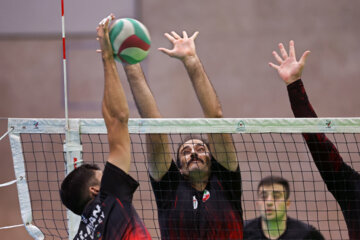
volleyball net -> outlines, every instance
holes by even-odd
[[[252,219],[261,215],[255,204],[257,197],[257,184],[264,177],[271,175],[281,176],[289,181],[291,205],[287,215],[312,225],[318,229],[326,239],[348,239],[348,233],[340,207],[332,195],[327,189],[314,162],[301,132],[316,133],[323,132],[334,143],[345,162],[355,170],[360,171],[360,118],[308,119],[234,119],[226,118],[222,119],[129,119],[129,127],[132,149],[132,161],[130,175],[140,183],[133,199],[134,206],[154,239],[161,239],[157,215],[157,208],[147,169],[146,133],[165,133],[169,135],[170,147],[175,160],[178,145],[182,143],[185,136],[191,134],[202,135],[205,139],[207,133],[231,133],[235,144],[241,173],[243,195],[242,193],[243,216],[244,220]],[[69,119],[67,130],[65,119],[14,119],[8,119],[9,135],[23,223],[31,236],[35,239],[72,239],[76,233],[80,219],[65,208],[60,201],[59,190],[62,181],[67,174],[82,163],[94,163],[103,168],[109,151],[105,125],[103,119]]]

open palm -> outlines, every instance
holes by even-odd
[[[172,31],[171,34],[167,33],[164,34],[167,39],[173,44],[173,49],[159,48],[159,50],[172,57],[182,59],[186,57],[196,56],[196,53],[195,45],[194,41],[198,34],[198,32],[196,32],[190,37],[189,38],[186,32],[187,31],[183,31],[183,37],[179,36],[176,32]]]
[[[277,61],[279,65],[270,62],[269,65],[278,71],[279,76],[280,76],[287,85],[301,78],[301,76],[305,63],[307,57],[310,52],[311,51],[305,51],[298,62],[296,59],[296,56],[294,44],[294,41],[291,40],[289,46],[290,44],[289,51],[289,56],[285,49],[283,44],[281,42],[279,45],[280,52],[281,54],[281,58],[276,51],[273,51],[273,55],[274,57]]]

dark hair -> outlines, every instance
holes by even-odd
[[[202,136],[196,135],[186,135],[183,139],[181,144],[178,145],[176,159],[176,164],[179,169],[181,168],[180,156],[180,152],[179,152],[181,147],[182,147],[184,143],[190,140],[196,140],[194,139],[200,140],[208,147],[209,151],[210,151],[210,149],[208,141],[201,137]],[[209,152],[210,154],[210,159],[213,160],[213,156],[212,156],[211,152]]]
[[[286,201],[288,199],[290,195],[290,191],[289,182],[284,178],[278,176],[274,176],[270,175],[272,176],[268,176],[262,179],[261,180],[258,185],[257,190],[259,190],[261,186],[267,186],[275,184],[279,184],[283,186],[285,190],[285,197]]]
[[[95,164],[84,164],[79,167],[75,169],[70,173],[66,176],[61,185],[60,192],[60,197],[63,204],[69,209],[77,215],[81,215],[87,203],[92,199],[91,195],[89,191],[89,187],[95,185],[100,184],[95,177],[95,171],[100,170],[100,168]]]

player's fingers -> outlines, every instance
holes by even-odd
[[[110,22],[112,18],[110,14],[106,19],[105,24],[105,28],[108,28],[109,24],[109,22]]]
[[[158,50],[168,55],[171,55],[171,50],[164,48],[158,48]]]
[[[165,33],[164,35],[170,42],[175,43],[173,42],[177,40],[176,39],[168,33]]]
[[[183,37],[184,39],[188,39],[188,36],[186,31],[182,31],[183,35]]]
[[[171,33],[175,39],[180,39],[181,38],[175,31],[171,31]]]
[[[97,53],[101,53],[103,51],[101,49],[97,49],[96,51]]]
[[[306,60],[308,56],[311,52],[308,50],[304,52],[299,61],[301,65],[305,65]]]
[[[288,55],[285,49],[283,44],[282,43],[278,43],[280,44],[278,45],[280,50],[280,52],[282,56],[283,60],[284,59],[288,58]]]
[[[282,64],[283,60],[282,59],[275,50],[274,52],[273,50],[272,54],[279,64]]]
[[[107,18],[105,18],[101,20],[98,25],[101,26],[103,26],[105,22],[105,19]]]
[[[106,23],[107,22],[112,19],[111,15],[113,14],[111,14],[109,15],[100,21],[99,24],[100,26],[104,26]]]
[[[274,64],[275,63],[269,62],[269,64],[268,62],[269,66],[277,70],[279,69],[279,66]]]
[[[190,37],[194,40],[195,40],[199,33],[199,31],[197,31]]]
[[[296,59],[296,55],[295,50],[294,42],[292,39],[289,43],[289,56],[294,58],[295,59]]]

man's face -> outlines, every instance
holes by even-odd
[[[283,185],[279,184],[273,184],[271,185],[264,185],[259,187],[258,194],[258,200],[256,201],[256,205],[261,213],[261,217],[265,220],[269,221],[274,220],[278,220],[280,221],[286,219],[287,210],[290,204],[289,200],[284,197],[286,197],[286,193]]]
[[[180,170],[183,175],[187,176],[191,173],[196,172],[210,172],[210,153],[208,148],[202,140],[196,139],[190,139],[181,146],[179,150],[179,155],[181,166]]]

